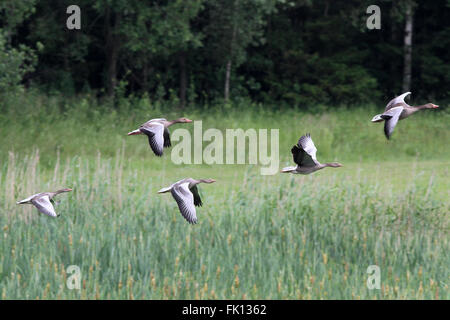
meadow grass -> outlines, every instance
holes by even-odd
[[[314,299],[449,299],[449,251],[448,112],[426,113],[399,123],[392,141],[386,141],[379,126],[369,123],[375,108],[321,112],[314,114],[290,111],[276,112],[260,108],[199,111],[187,110],[182,115],[194,119],[203,119],[203,128],[280,128],[280,166],[290,163],[290,148],[303,132],[311,132],[317,146],[319,160],[343,162],[344,168],[323,170],[311,176],[288,175],[260,176],[258,166],[240,165],[173,165],[169,150],[163,158],[156,158],[150,151],[144,137],[126,137],[126,133],[149,118],[168,114],[167,118],[180,117],[180,112],[164,112],[161,106],[136,105],[129,113],[119,108],[97,111],[85,97],[67,107],[60,101],[43,98],[17,112],[5,111],[0,118],[2,142],[0,160],[0,299],[7,299]],[[170,194],[158,195],[156,190],[188,175],[195,178],[216,178],[217,184],[199,186],[204,205],[196,211],[200,222],[192,227],[182,218]],[[75,191],[58,196],[60,217],[55,220],[40,214],[30,205],[17,206],[14,202],[37,192],[57,189],[71,186]],[[69,290],[66,285],[67,269],[71,264],[81,267],[82,290]],[[366,285],[369,265],[379,265],[381,272],[381,290],[369,290]],[[189,125],[178,125],[189,130]]]
[[[125,144],[125,157],[132,157],[138,160],[146,160],[145,164],[160,170],[165,163],[149,154],[148,145],[145,137],[139,136],[127,137],[127,133],[149,119],[163,116],[172,119],[184,116],[194,120],[202,120],[203,132],[208,128],[227,129],[270,128],[279,129],[281,159],[286,162],[291,160],[290,149],[302,134],[310,132],[318,149],[318,158],[328,161],[337,159],[342,162],[381,162],[387,160],[450,160],[450,150],[447,146],[450,139],[450,114],[445,104],[435,110],[425,110],[404,121],[400,121],[395,130],[391,141],[387,141],[383,134],[382,124],[371,122],[372,116],[382,111],[384,106],[364,106],[352,108],[317,108],[311,108],[314,112],[242,103],[228,108],[221,106],[190,108],[182,110],[157,102],[152,103],[147,99],[126,100],[115,108],[100,104],[93,97],[85,96],[78,98],[49,97],[38,95],[24,95],[0,101],[0,134],[2,138],[0,161],[7,160],[7,151],[13,151],[22,154],[26,151],[40,150],[41,164],[50,168],[54,166],[58,149],[63,158],[76,156],[95,158],[98,152],[107,157],[115,157],[117,150]],[[172,131],[179,127],[193,132],[193,124],[181,124],[171,127]]]

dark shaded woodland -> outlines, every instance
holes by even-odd
[[[228,0],[152,1],[130,0],[75,1],[81,10],[81,30],[67,30],[67,8],[74,1],[36,0],[2,0],[0,4],[0,91],[7,92],[19,87],[36,89],[45,94],[62,94],[66,96],[88,93],[104,98],[145,95],[154,100],[173,100],[183,106],[246,98],[270,105],[281,104],[301,108],[311,104],[324,104],[334,106],[384,101],[404,91],[412,91],[415,99],[448,100],[450,89],[450,0],[426,1],[398,0],[365,1],[297,0]],[[381,10],[381,29],[369,30],[365,24],[370,15],[366,11],[370,4],[377,4]]]

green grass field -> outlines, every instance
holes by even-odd
[[[377,299],[449,299],[449,213],[450,115],[444,105],[440,110],[425,111],[399,123],[390,142],[384,138],[382,125],[369,123],[372,116],[384,108],[371,106],[335,111],[331,109],[313,113],[290,110],[269,111],[258,105],[244,105],[227,109],[211,108],[198,111],[166,111],[160,104],[152,105],[145,100],[113,109],[96,106],[87,98],[65,102],[60,99],[24,95],[1,105],[0,127],[0,299],[7,299]],[[145,137],[125,135],[145,121],[162,115],[169,119],[181,116],[203,121],[203,130],[210,128],[278,128],[280,132],[280,168],[291,163],[290,148],[303,133],[310,132],[318,149],[318,159],[324,162],[340,161],[345,167],[337,169],[327,168],[309,176],[279,174],[261,177],[258,165],[173,165],[168,149],[163,158],[154,157]],[[157,195],[159,189],[185,177],[217,179],[216,184],[199,186],[204,205],[197,210],[199,224],[192,226],[184,220],[170,194]],[[37,192],[54,190],[69,186],[75,191],[58,196],[60,218],[54,219],[41,215],[31,205],[17,206],[15,202]],[[69,290],[66,285],[67,269],[71,264],[81,267],[82,290]],[[366,285],[369,265],[379,265],[381,272],[381,290],[369,290]],[[191,130],[193,124],[182,124],[172,127]],[[23,107],[8,111],[9,104]]]

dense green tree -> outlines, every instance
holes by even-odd
[[[89,46],[95,43],[95,39],[92,33],[92,25],[89,25],[89,11],[86,5],[88,1],[82,0],[77,2],[82,9],[81,14],[81,30],[68,30],[66,26],[66,21],[69,16],[66,12],[67,7],[73,2],[69,1],[38,1],[36,8],[36,13],[31,20],[29,24],[30,31],[27,39],[32,43],[40,43],[42,47],[39,53],[39,62],[34,77],[38,79],[39,85],[43,88],[50,90],[62,91],[67,94],[73,94],[76,92],[89,87],[89,78],[93,76],[91,74],[95,69],[88,68],[93,64],[88,64],[86,60],[89,52]]]
[[[246,59],[246,50],[249,45],[258,45],[264,43],[264,27],[266,23],[268,15],[273,12],[278,1],[274,0],[210,0],[207,8],[210,20],[206,28],[211,46],[209,51],[213,56],[225,72],[224,79],[224,98],[227,102],[229,98],[231,72],[242,64]]]
[[[188,74],[187,60],[190,51],[201,46],[202,33],[194,32],[191,27],[191,20],[196,17],[202,6],[203,0],[187,1],[178,0],[174,1],[153,1],[151,6],[140,1],[128,1],[127,12],[121,28],[121,33],[126,40],[123,45],[127,52],[125,55],[127,59],[127,69],[138,72],[134,78],[145,92],[150,91],[150,77],[154,77],[154,72],[157,67],[157,63],[164,61],[168,67],[178,68],[179,78],[179,90],[180,106],[185,106]]]
[[[8,43],[6,34],[0,29],[0,93],[17,89],[24,77],[26,73],[34,70],[34,66],[36,59],[34,52],[29,48],[21,44],[18,48],[11,47]]]
[[[33,70],[36,62],[35,50],[13,39],[18,33],[19,26],[35,11],[35,0],[5,0],[0,3],[0,93],[17,89],[19,85],[23,80],[25,75]]]
[[[94,92],[100,97],[108,97],[146,94],[152,99],[168,99],[182,107],[189,101],[203,103],[247,97],[270,104],[283,103],[303,108],[321,104],[357,104],[369,101],[384,101],[405,90],[413,91],[415,98],[449,100],[450,74],[450,27],[448,23],[450,5],[448,0],[427,1],[423,0],[380,0],[377,5],[381,7],[381,29],[367,29],[367,7],[373,3],[369,0],[193,0],[189,1],[177,0],[104,0],[96,1],[80,0],[76,3],[81,9],[81,30],[68,30],[66,26],[66,8],[73,3],[68,0],[5,0],[0,2],[0,79],[3,89],[22,83],[44,91],[71,95],[81,92]]]

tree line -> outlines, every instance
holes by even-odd
[[[405,91],[413,91],[415,98],[440,100],[447,99],[450,91],[450,0],[423,1],[415,0],[380,0],[375,3],[370,0],[164,0],[102,0],[98,1],[4,0],[0,2],[0,92],[13,90],[18,87],[32,87],[49,94],[75,95],[80,93],[93,92],[100,97],[113,98],[119,95],[147,95],[152,99],[174,99],[182,106],[221,100],[227,101],[244,97],[255,101],[273,105],[283,103],[299,107],[315,104],[354,104],[383,100]],[[74,3],[81,8],[81,30],[69,30],[66,25],[67,16],[66,9]],[[380,7],[381,29],[368,29],[366,23],[369,16],[365,10],[374,3]]]

